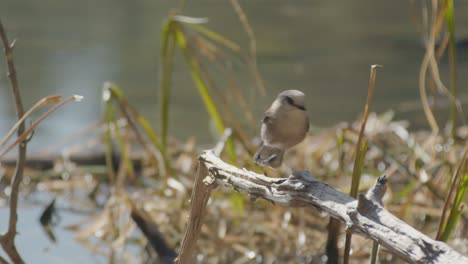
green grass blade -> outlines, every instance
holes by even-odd
[[[410,183],[405,186],[401,191],[393,195],[392,200],[393,201],[397,201],[407,197],[414,188],[416,185],[418,181],[418,180],[413,179],[415,180],[410,181]]]
[[[135,114],[136,116],[137,121],[152,142],[155,147],[161,152],[164,164],[171,175],[174,171],[165,151],[161,146],[159,142],[158,137],[155,132],[150,123],[145,117],[136,112]]]
[[[105,118],[106,128],[104,133],[105,149],[105,155],[107,170],[107,176],[108,174],[110,184],[113,185],[115,181],[115,174],[113,161],[112,157],[113,151],[111,131],[114,126],[113,107],[113,103],[111,99],[112,95],[110,90],[108,86],[105,85],[103,93],[103,100],[105,103]]]
[[[187,44],[187,40],[183,31],[179,27],[176,31],[175,38],[178,45],[191,69],[191,74],[200,95],[207,111],[214,122],[216,128],[219,135],[223,135],[225,128],[224,123],[219,113],[218,108],[215,103],[210,93],[208,88],[201,75],[198,61],[192,54]],[[230,138],[227,142],[227,148],[230,155],[231,160],[235,163],[236,158],[233,141]]]
[[[199,24],[187,23],[183,23],[185,24],[189,27],[197,32],[203,36],[214,41],[215,42],[237,53],[241,51],[241,50],[240,46],[236,43],[213,31]]]
[[[371,257],[370,264],[376,264],[377,262],[377,258],[378,254],[379,246],[378,242],[374,241],[373,242],[371,254]]]
[[[121,89],[114,85],[110,88],[112,95],[113,95],[118,99],[120,103],[124,105],[125,108],[130,111],[130,112],[135,118],[144,131],[148,136],[157,149],[161,150],[161,144],[156,133],[150,124],[150,122],[133,107],[129,104]]]
[[[460,187],[457,192],[454,204],[451,209],[447,224],[444,230],[442,237],[442,241],[447,241],[451,234],[455,228],[459,220],[463,210],[462,211],[461,204],[462,202],[467,189],[468,189],[468,173],[465,173],[461,182]]]
[[[173,173],[173,169],[167,156],[165,151],[162,147],[157,134],[153,128],[148,120],[142,115],[131,105],[129,103],[122,90],[114,84],[110,84],[109,90],[112,96],[121,106],[123,112],[126,117],[132,119],[128,120],[129,124],[136,129],[137,129],[135,122],[133,120],[136,120],[136,123],[140,126],[155,148],[149,148],[148,150],[155,155],[155,159],[159,157],[153,150],[159,151],[161,154],[162,160],[166,169],[172,174]],[[141,138],[141,144],[145,146],[147,141]],[[135,131],[135,133],[139,134],[139,131]]]
[[[361,177],[363,167],[365,159],[365,155],[367,151],[367,140],[363,137],[358,153],[356,153],[356,157],[353,170],[351,187],[350,191],[350,195],[354,198],[356,198],[359,190],[359,185]]]
[[[233,211],[235,215],[239,216],[239,217],[244,215],[245,211],[244,206],[244,200],[243,198],[244,196],[238,193],[232,193],[229,197],[231,202],[232,210]]]
[[[443,240],[443,236],[447,239],[451,231],[447,231],[447,226],[449,221],[453,222],[452,223],[452,229],[455,226],[458,219],[456,216],[457,210],[459,210],[459,203],[457,206],[457,201],[461,194],[461,198],[463,198],[465,190],[464,184],[466,168],[466,160],[468,149],[468,145],[466,145],[462,154],[460,163],[458,165],[452,177],[451,183],[449,188],[440,219],[438,230],[436,237],[437,240]],[[449,220],[446,221],[446,214],[448,211],[451,204]],[[454,199],[451,198],[455,195]],[[454,222],[454,218],[457,220]]]
[[[170,96],[172,76],[172,68],[174,57],[175,46],[174,35],[174,30],[175,22],[170,19],[164,24],[162,33],[161,56],[162,61],[161,66],[160,97],[160,102],[161,110],[160,108],[161,120],[161,150],[165,154],[167,146],[168,124],[169,112]]]
[[[141,115],[137,112],[135,112],[136,118],[137,121],[142,128],[144,132],[148,135],[149,138],[155,146],[156,148],[160,149],[163,155],[165,156],[164,152],[162,152],[161,144],[160,143],[156,134],[156,133],[150,123],[145,117]]]
[[[115,137],[120,149],[121,163],[125,165],[125,168],[132,180],[136,180],[134,169],[133,171],[133,166],[132,162],[130,158],[128,147],[126,143],[123,138],[120,127],[117,125],[115,125]],[[116,180],[116,186],[119,188],[124,188],[125,186],[125,173],[120,174],[120,171],[117,176],[119,177]]]

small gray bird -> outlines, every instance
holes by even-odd
[[[266,112],[262,120],[261,133],[261,138],[262,142],[254,157],[255,162],[260,165],[269,166],[275,168],[281,165],[284,153],[288,149],[299,143],[304,139],[309,127],[309,122],[305,107],[305,94],[297,90],[287,90],[279,94],[271,106]]]

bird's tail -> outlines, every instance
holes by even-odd
[[[269,166],[275,168],[280,167],[283,159],[284,150],[279,148],[274,147],[265,145],[262,144],[258,149],[254,156],[254,159],[257,164],[265,166]]]

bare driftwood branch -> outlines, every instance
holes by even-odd
[[[16,248],[15,243],[17,216],[17,208],[18,202],[19,186],[22,180],[25,161],[26,159],[26,142],[19,143],[18,158],[15,173],[12,179],[11,186],[10,200],[9,217],[8,228],[6,233],[0,236],[0,242],[4,250],[13,262],[14,263],[24,263]],[[0,35],[4,48],[4,49],[8,71],[8,78],[9,78],[13,95],[15,102],[17,116],[19,120],[24,114],[23,106],[21,100],[17,78],[13,60],[13,54],[14,40],[11,44],[9,42],[1,20],[0,21]],[[23,120],[19,126],[17,131],[18,137],[25,131],[25,125]]]
[[[199,190],[205,206],[211,191],[219,183],[233,188],[238,191],[247,193],[253,198],[262,198],[279,205],[291,207],[315,207],[327,212],[333,217],[342,221],[349,231],[376,241],[394,254],[411,263],[468,263],[468,258],[457,252],[446,244],[432,239],[413,228],[393,215],[382,207],[381,199],[385,191],[386,181],[385,176],[380,178],[374,187],[365,194],[360,194],[357,200],[315,179],[307,172],[295,172],[287,178],[270,178],[254,172],[232,166],[224,162],[211,151],[207,151],[199,157],[200,164],[195,185],[195,190]],[[196,210],[192,205],[190,213],[190,222],[187,231],[197,233],[191,236],[191,246],[194,247],[203,218],[204,210]],[[192,263],[193,250],[185,258],[179,257],[179,263]],[[194,197],[195,191],[192,194],[192,203],[201,199]],[[183,242],[181,253],[185,246]]]
[[[206,206],[212,190],[217,187],[213,178],[207,178],[208,173],[206,165],[200,159],[195,181],[190,200],[189,223],[186,229],[182,242],[179,254],[175,262],[184,264],[193,263],[192,259],[195,251],[195,247],[201,228],[205,214]],[[222,138],[220,141],[210,153],[215,156],[219,156],[224,148],[225,143],[232,133],[232,129],[226,129]]]
[[[8,263],[4,258],[0,256],[0,264],[8,264]]]

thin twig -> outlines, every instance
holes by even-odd
[[[3,264],[8,264],[8,263],[1,255],[0,257],[0,263]]]
[[[257,86],[260,90],[263,96],[266,91],[261,77],[258,71],[256,57],[256,40],[255,35],[252,28],[249,23],[249,22],[245,13],[242,9],[238,1],[239,0],[230,0],[231,5],[238,16],[242,26],[247,35],[249,39],[249,55],[250,59],[246,60],[255,80]]]
[[[19,133],[19,128],[18,131],[18,137],[16,141],[9,146],[0,154],[0,158],[1,158],[17,145],[23,143],[27,140],[28,135],[31,134],[34,129],[35,128],[50,114],[59,108],[67,103],[74,101],[80,101],[84,97],[77,95],[73,95],[56,104],[39,117],[28,129],[20,134]]]
[[[10,139],[14,132],[28,116],[30,116],[33,112],[46,105],[49,104],[55,103],[61,100],[62,96],[58,95],[56,96],[50,96],[43,98],[39,101],[24,114],[15,124],[10,130],[7,134],[0,142],[0,148],[3,147],[6,142]]]
[[[195,60],[200,69],[200,72],[207,82],[208,86],[214,88],[213,90],[217,93],[217,95],[222,101],[221,106],[223,106],[223,110],[226,117],[222,116],[224,122],[233,126],[237,136],[240,140],[242,144],[248,152],[253,154],[255,148],[252,144],[247,134],[233,111],[230,107],[227,99],[221,92],[214,81],[209,75],[205,65],[204,65],[203,61],[194,54]],[[193,49],[190,43],[186,44]],[[245,115],[249,115],[247,111]]]
[[[443,83],[440,76],[436,56],[434,53],[436,38],[443,27],[445,20],[445,15],[447,7],[447,2],[445,0],[439,11],[437,1],[432,1],[433,8],[432,19],[432,27],[427,26],[429,32],[427,40],[425,42],[426,51],[420,68],[419,81],[419,88],[423,109],[427,120],[434,134],[439,133],[439,127],[432,111],[431,110],[426,91],[426,77],[428,69],[439,92],[447,96],[451,102],[456,108],[464,124],[466,124],[466,118],[460,102],[449,90]]]
[[[19,191],[19,186],[22,180],[25,161],[26,159],[26,142],[19,145],[18,154],[18,161],[16,165],[15,172],[11,182],[11,186],[9,216],[8,229],[6,233],[0,237],[0,242],[4,250],[8,255],[11,260],[15,263],[24,263],[24,262],[17,250],[14,242],[16,234],[17,214],[18,197]],[[24,114],[23,105],[22,105],[19,87],[13,60],[13,49],[15,41],[11,44],[10,44],[2,23],[0,19],[0,34],[4,48],[8,70],[8,75],[12,92],[15,102],[17,118],[20,119]],[[18,127],[17,133],[19,137],[25,130],[24,120]]]

